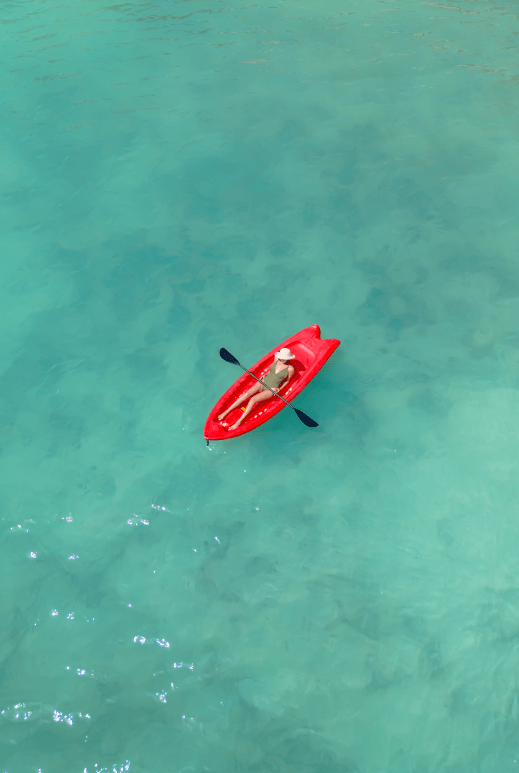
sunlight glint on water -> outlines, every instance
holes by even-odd
[[[27,0],[4,7],[1,159],[3,249],[0,278],[2,455],[0,682],[0,773],[203,773],[511,773],[519,766],[516,644],[519,627],[518,531],[519,287],[517,204],[517,9],[492,3],[278,2],[270,6],[185,1],[110,5]],[[296,403],[321,425],[309,430],[288,409],[251,435],[206,447],[201,433],[206,415],[239,372],[217,356],[223,345],[247,366],[296,331],[313,323],[343,344]]]

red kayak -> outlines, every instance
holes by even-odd
[[[296,357],[289,361],[296,371],[287,387],[281,389],[280,394],[290,403],[314,377],[341,342],[336,339],[321,340],[319,325],[313,325],[302,330],[280,344],[263,357],[248,370],[261,380],[266,374],[274,359],[274,353],[282,348],[289,348]],[[270,419],[285,407],[285,403],[273,395],[271,399],[258,403],[236,430],[229,431],[217,421],[217,416],[221,413],[241,395],[257,382],[248,373],[244,373],[223,395],[210,412],[204,427],[204,439],[209,440],[224,440],[242,435],[256,428]],[[230,426],[236,422],[248,403],[244,403],[226,416],[225,420]]]

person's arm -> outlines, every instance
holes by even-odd
[[[285,388],[288,384],[294,373],[294,369],[293,366],[289,366],[288,373],[286,378],[284,381],[276,391],[277,392],[278,392],[283,388]]]

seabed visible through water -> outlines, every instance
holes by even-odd
[[[519,766],[517,661],[519,628],[518,510],[519,350],[517,7],[478,0],[436,3],[276,0],[271,5],[171,0],[110,5],[26,0],[3,7],[2,129],[0,139],[3,244],[0,282],[1,350],[0,773],[513,773]],[[206,448],[201,432],[208,411],[239,373],[217,356],[223,345],[247,367],[295,331],[314,323],[343,344],[296,403],[320,424],[309,430],[288,409],[250,435]]]

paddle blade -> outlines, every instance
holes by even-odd
[[[299,418],[306,426],[311,427],[315,427],[319,426],[317,422],[300,410],[295,408],[294,409]]]
[[[240,365],[238,364],[240,364],[236,358],[229,352],[224,348],[220,348],[220,357],[224,360],[232,364]]]

